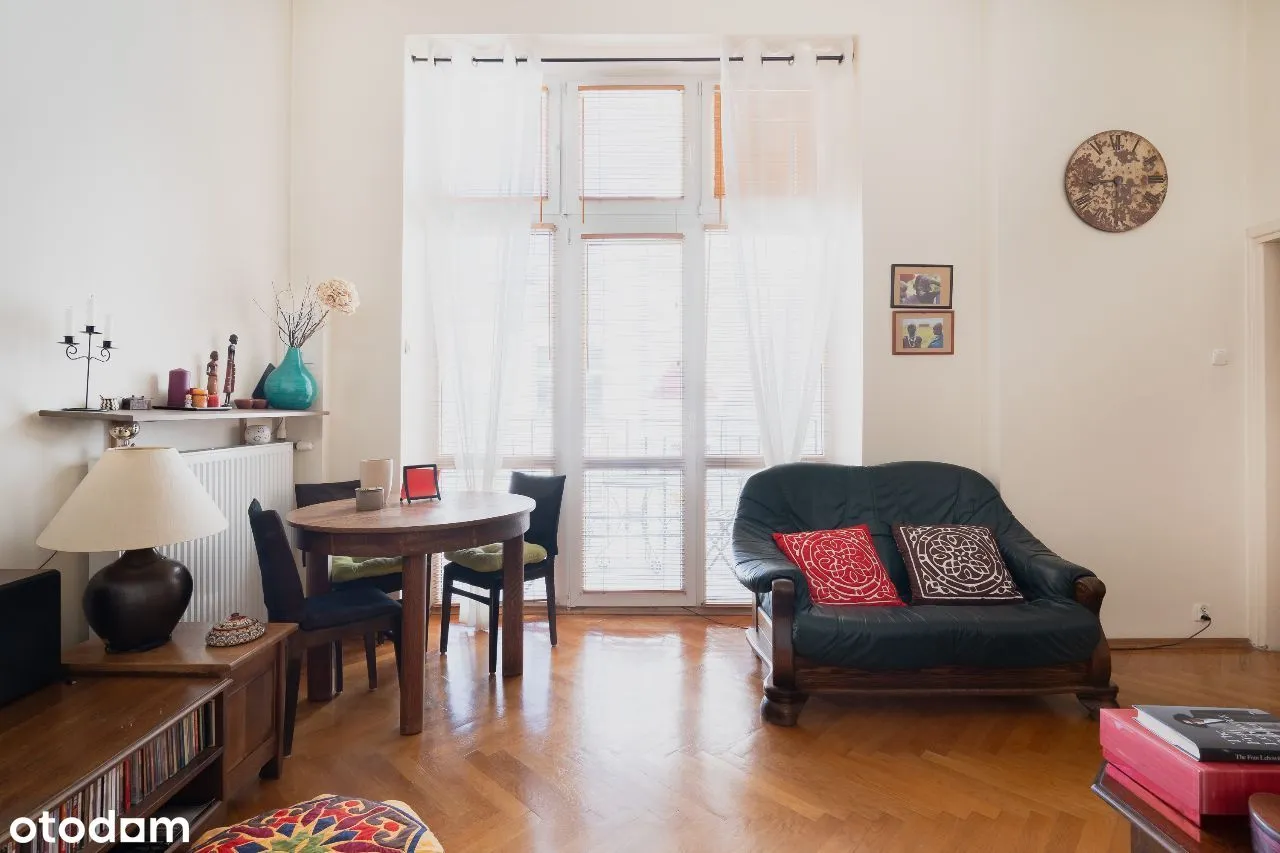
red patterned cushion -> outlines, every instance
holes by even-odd
[[[442,850],[439,843],[411,808],[396,801],[379,802],[344,796],[321,795],[309,801],[267,812],[234,825],[206,833],[197,843],[196,853],[263,853],[270,850],[347,853],[425,853]]]
[[[847,605],[904,606],[896,590],[877,554],[867,524],[854,527],[773,535],[775,542],[785,555],[803,571],[812,601],[819,604]]]

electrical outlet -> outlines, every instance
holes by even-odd
[[[1211,618],[1210,611],[1210,605],[1207,603],[1195,603],[1193,606],[1193,619],[1196,621],[1204,621]]]

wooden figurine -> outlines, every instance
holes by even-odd
[[[236,366],[235,361],[236,351],[236,347],[238,343],[238,335],[232,333],[229,338],[229,344],[227,349],[226,372],[223,388],[224,399],[229,402],[232,398],[236,382]]]
[[[207,378],[206,389],[208,395],[218,395],[218,363],[219,355],[216,350],[210,352],[210,360],[206,367],[206,374]]]

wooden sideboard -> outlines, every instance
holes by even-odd
[[[70,800],[80,803],[79,815],[85,822],[95,816],[82,808],[89,800],[81,794],[95,787],[101,793],[102,780],[130,761],[130,757],[207,705],[212,705],[211,728],[204,733],[202,746],[180,767],[123,810],[117,817],[143,818],[177,809],[190,820],[191,841],[225,817],[222,765],[224,751],[223,692],[231,683],[219,678],[83,678],[47,686],[0,709],[0,850],[28,848],[9,839],[11,822],[19,818],[36,819],[44,811],[54,815]],[[78,853],[101,853],[108,844],[87,841]],[[177,842],[170,849],[176,851],[186,846]],[[99,814],[112,805],[100,806]]]
[[[266,634],[257,640],[237,646],[217,648],[204,645],[210,625],[198,623],[178,623],[170,642],[154,650],[132,653],[106,653],[101,640],[91,640],[64,651],[62,660],[72,675],[115,676],[151,676],[229,679],[224,699],[225,749],[222,765],[224,791],[229,798],[259,777],[276,778],[282,772],[284,740],[284,698],[287,639],[297,628],[291,623],[268,623]]]

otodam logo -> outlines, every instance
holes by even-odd
[[[108,810],[105,816],[96,817],[86,823],[78,818],[71,817],[60,819],[55,815],[45,812],[35,819],[24,817],[13,820],[9,828],[10,839],[19,844],[27,844],[39,838],[48,843],[55,843],[59,840],[71,844],[78,843],[85,839],[101,843],[139,842],[172,844],[176,841],[189,842],[190,828],[187,818],[153,817],[145,820],[141,818],[116,818],[116,811]]]

